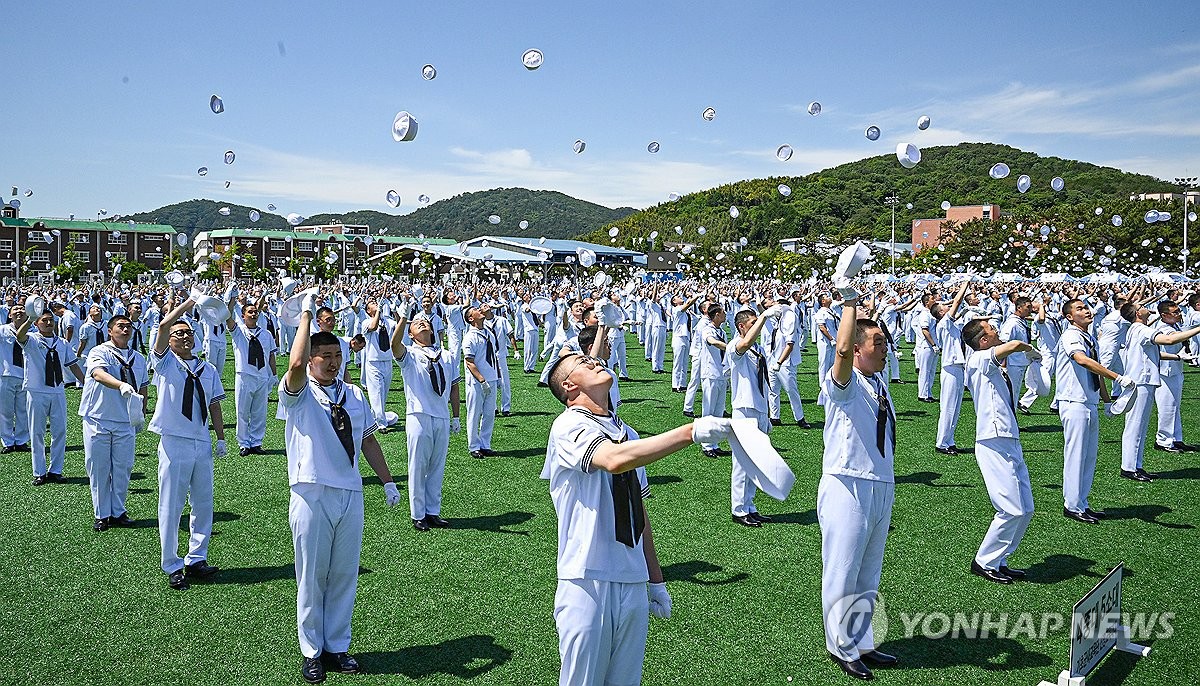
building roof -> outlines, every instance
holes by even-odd
[[[547,239],[543,242],[539,239],[528,237],[491,236],[480,236],[463,242],[472,246],[486,239],[490,243],[505,243],[524,248],[553,253],[568,254],[574,254],[580,249],[590,249],[598,255],[637,257],[642,255],[642,253],[618,247],[566,239]]]
[[[165,233],[172,234],[177,233],[173,226],[161,224],[136,223],[131,225],[127,222],[105,222],[35,218],[0,218],[0,225],[8,227],[21,228],[33,228],[34,223],[41,222],[49,229],[104,232],[119,231],[127,233]]]
[[[200,232],[206,235],[209,239],[238,237],[261,238],[281,240],[289,236],[296,240],[327,240],[343,242],[365,238],[364,234],[328,234],[286,230],[239,228],[226,228]],[[428,242],[432,245],[454,245],[458,244],[452,239],[434,238],[421,238],[406,236],[394,236],[386,235],[372,235],[374,242],[381,242],[391,244],[419,244],[423,242]]]

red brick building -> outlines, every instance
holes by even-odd
[[[912,222],[912,245],[914,253],[919,252],[924,249],[937,246],[942,241],[943,223],[952,221],[959,225],[974,219],[994,220],[1000,217],[1000,206],[993,204],[983,205],[953,206],[948,209],[944,218],[935,218],[917,219]]]

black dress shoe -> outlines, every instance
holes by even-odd
[[[1151,482],[1153,478],[1151,478],[1141,470],[1133,471],[1121,470],[1120,473],[1121,478],[1142,482]]]
[[[1100,520],[1085,512],[1077,512],[1064,508],[1063,513],[1064,517],[1083,523],[1092,524],[1098,524]]]
[[[715,450],[702,450],[703,455],[710,458],[715,459],[719,458],[720,456],[719,452]]]
[[[1104,511],[1093,510],[1090,508],[1086,508],[1084,513],[1098,520],[1106,519],[1107,515]]]
[[[323,652],[321,656],[321,661],[326,670],[344,674],[359,674],[364,672],[356,659],[345,652],[335,653]]]
[[[416,531],[423,532],[429,531],[432,527],[423,519],[418,520],[412,520],[413,524],[413,527]]]
[[[22,443],[15,446],[15,452],[31,452],[31,447],[29,443]]]
[[[696,416],[694,412],[686,410],[682,413],[684,417],[689,418],[696,418]]]
[[[759,523],[769,523],[773,520],[769,516],[765,516],[758,512],[752,512],[747,515]]]
[[[307,683],[314,684],[323,683],[326,679],[326,672],[321,659],[317,657],[309,658],[305,657],[302,664],[301,676]]]
[[[1152,480],[1157,475],[1146,472],[1143,468],[1139,468],[1135,471],[1150,480]]]
[[[1182,453],[1183,451],[1174,444],[1165,446],[1154,442],[1154,450],[1165,452],[1176,453]]]
[[[94,520],[93,530],[97,532],[102,532],[108,530],[109,525],[106,519],[102,518],[98,518]]]
[[[451,528],[451,523],[437,515],[427,515],[424,519],[425,523],[434,528]]]
[[[875,667],[891,667],[898,664],[899,660],[896,656],[884,653],[876,650],[860,654],[860,660],[865,663]]]
[[[797,421],[797,426],[803,429],[809,429],[813,428],[812,425],[803,418]]]
[[[481,459],[485,457],[484,453],[478,450],[474,450],[469,453],[472,458]]]
[[[240,447],[239,450],[239,455],[243,457],[247,456],[251,453],[251,449],[248,447]]]
[[[484,448],[479,451],[486,457],[490,457],[499,455],[499,453],[489,448]]]
[[[132,527],[133,523],[126,511],[121,514],[121,515],[108,518],[108,525],[111,527]]]
[[[513,412],[509,410],[505,410],[500,413],[502,417],[508,417],[512,416]]]
[[[830,653],[830,658],[839,666],[844,673],[854,678],[862,680],[872,680],[874,676],[870,669],[861,660],[846,661]]]
[[[32,481],[32,486],[41,486],[47,483],[48,481],[47,475],[40,475],[34,477]]]
[[[781,426],[784,424],[783,423],[781,419],[770,419],[770,422],[771,426]]]
[[[1025,415],[1030,415],[1032,414],[1029,408],[1023,405],[1018,404],[1017,408],[1019,412]]]
[[[189,583],[183,569],[180,569],[173,572],[169,575],[168,582],[171,589],[178,590],[184,590],[190,587]]]
[[[200,579],[207,579],[213,576],[220,571],[219,567],[211,565],[205,560],[201,560],[186,566],[186,573],[189,578],[194,577]]]
[[[998,570],[991,570],[983,567],[973,560],[970,567],[970,572],[975,575],[981,577],[997,584],[1008,585],[1012,585],[1012,579]]]
[[[1027,576],[1027,570],[1009,568],[1006,564],[999,567],[1000,572],[1014,580],[1024,580]]]
[[[537,384],[537,387],[546,388],[548,388],[548,383],[539,381]]]
[[[762,526],[761,523],[748,514],[749,515],[732,515],[732,521],[747,527],[757,528]]]
[[[624,376],[619,376],[619,380],[624,381],[629,381],[630,377],[626,375],[622,375]]]
[[[63,484],[67,483],[67,479],[60,473],[48,472],[46,476],[47,481],[56,483]]]
[[[958,455],[959,452],[955,446],[951,446],[945,448],[939,447],[935,447],[936,452],[941,454],[950,455]]]
[[[5,446],[1,451],[0,449],[0,454],[7,454],[15,452],[15,445],[13,446]]]
[[[1195,452],[1200,451],[1200,446],[1185,443],[1185,442],[1180,441],[1173,443],[1174,447],[1178,448],[1183,452]]]
[[[249,453],[259,455],[267,454],[260,444],[259,446],[254,446],[249,449]]]
[[[1049,407],[1049,412],[1053,415],[1059,415],[1059,409],[1055,407],[1051,407],[1050,409]]]

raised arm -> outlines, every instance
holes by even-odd
[[[835,357],[831,370],[833,379],[839,386],[844,387],[851,381],[853,371],[856,323],[857,319],[857,297],[843,302],[843,307],[835,344]]]
[[[195,305],[195,301],[190,297],[182,303],[163,316],[158,326],[158,334],[155,340],[154,353],[159,356],[164,355],[168,347],[171,326],[175,323],[189,310]],[[173,298],[168,302],[174,302]]]

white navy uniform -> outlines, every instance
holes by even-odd
[[[936,446],[943,449],[955,446],[955,433],[960,416],[965,382],[964,365],[966,361],[961,334],[963,329],[949,314],[945,314],[935,325],[935,338],[942,350],[941,363],[939,415]]]
[[[274,385],[275,370],[271,362],[276,349],[274,337],[265,327],[259,326],[252,330],[242,321],[236,321],[231,335],[235,356],[235,398],[237,418],[237,443],[240,448],[258,447],[262,445],[265,437],[269,393]],[[344,365],[347,357],[343,357]]]
[[[226,322],[222,322],[215,324],[211,324],[201,321],[199,328],[206,333],[203,343],[206,359],[217,369],[218,373],[223,374],[227,356]]]
[[[1136,471],[1142,467],[1149,420],[1157,389],[1161,386],[1160,365],[1160,348],[1152,342],[1158,331],[1139,322],[1133,322],[1127,331],[1125,355],[1125,374],[1133,380],[1135,388],[1125,391],[1135,393],[1132,405],[1123,418],[1125,422],[1122,437],[1122,449],[1121,468],[1126,471]]]
[[[1098,454],[1099,428],[1098,404],[1100,399],[1099,388],[1102,380],[1074,361],[1071,355],[1080,352],[1094,359],[1096,354],[1096,343],[1089,333],[1069,323],[1058,341],[1056,363],[1056,382],[1055,395],[1064,432],[1064,461],[1063,484],[1065,508],[1071,511],[1083,513],[1089,507],[1088,498],[1093,479]]]
[[[838,320],[829,307],[821,307],[813,317],[813,328],[818,356],[818,380],[825,379],[834,362],[836,332],[838,325]],[[817,404],[824,407],[826,397],[823,383],[818,383],[819,388]],[[820,329],[823,324],[832,338],[826,337]]]
[[[518,310],[522,332],[523,344],[523,370],[528,373],[535,370],[537,360],[539,331],[538,316],[531,311],[528,304],[523,304]]]
[[[1032,343],[1030,325],[1024,320],[1012,313],[1005,321],[999,332],[1000,339],[1005,342],[1017,340],[1028,344]],[[1026,371],[1030,362],[1025,352],[1015,352],[1005,359],[1007,372],[1019,397],[1021,393],[1021,385],[1025,378]]]
[[[491,449],[491,439],[495,421],[496,403],[496,389],[499,377],[498,367],[501,362],[494,342],[486,328],[476,328],[472,326],[463,337],[462,344],[463,359],[473,361],[484,381],[489,384],[489,389],[485,391],[484,386],[471,374],[467,373],[466,390],[468,449],[472,451]]]
[[[701,386],[701,353],[704,345],[703,336],[701,331],[709,321],[706,316],[698,316],[691,332],[689,354],[691,360],[683,407],[684,412],[693,412],[695,403],[695,397]]]
[[[794,421],[799,422],[805,418],[800,394],[797,387],[796,370],[802,360],[801,345],[803,341],[803,333],[800,323],[800,316],[795,305],[785,305],[778,322],[771,332],[771,345],[766,349],[769,355],[780,362],[779,368],[774,372],[768,398],[770,419],[781,419],[782,414],[781,403],[783,394],[787,394]],[[780,361],[780,356],[788,343],[792,343],[792,350],[788,356]]]
[[[672,306],[671,311],[671,325],[672,332],[671,345],[673,354],[672,369],[672,388],[683,388],[687,386],[687,374],[690,361],[691,339],[691,333],[693,326],[693,316],[689,310],[679,306]]]
[[[61,474],[64,466],[66,449],[66,398],[64,382],[68,374],[75,378],[70,369],[78,360],[66,341],[59,337],[44,337],[36,331],[27,332],[27,338],[23,347],[24,369],[23,387],[26,393],[33,475],[42,476],[48,473]],[[51,432],[51,456],[47,466],[45,439],[47,421]],[[54,370],[54,359],[58,360],[56,374]]]
[[[741,338],[733,338],[729,343],[724,361],[729,369],[732,395],[732,417],[755,420],[759,430],[768,435],[772,427],[769,416],[770,375],[766,360],[766,354],[758,343],[751,345],[744,354],[739,354],[736,347]],[[753,501],[757,489],[737,458],[732,458],[731,479],[731,511],[734,516],[744,516],[757,511]]]
[[[362,441],[377,430],[373,415],[360,388],[337,379],[329,386],[322,386],[309,376],[306,385],[294,394],[286,388],[286,378],[281,380],[278,389],[279,406],[286,412],[285,435],[290,492],[289,521],[293,537],[297,586],[297,630],[302,655],[315,658],[325,651],[333,653],[348,652],[351,638],[351,619],[356,592],[364,524],[364,506],[359,461]],[[334,426],[334,404],[346,412],[340,435]]]
[[[1041,356],[1041,360],[1032,360],[1026,370],[1026,389],[1019,402],[1019,406],[1029,408],[1041,396],[1035,389],[1035,385],[1043,385],[1046,392],[1050,392],[1050,382],[1055,372],[1057,353],[1057,346],[1061,331],[1057,320],[1047,316],[1044,320],[1040,318],[1034,320],[1034,327],[1037,333],[1037,347]],[[1030,384],[1029,377],[1034,374],[1040,375],[1041,379],[1035,384]],[[1051,408],[1057,408],[1057,402],[1051,402]]]
[[[30,425],[28,417],[27,395],[24,389],[24,352],[16,337],[15,325],[9,324],[0,325],[0,439],[5,448],[28,444],[30,440]]]
[[[885,382],[879,374],[867,377],[855,368],[847,384],[843,387],[835,381],[831,371],[823,380],[828,399],[824,432],[823,469],[818,491],[817,511],[822,537],[822,604],[827,651],[845,661],[852,661],[875,648],[870,615],[851,627],[859,630],[848,636],[841,620],[847,610],[856,600],[865,599],[872,612],[880,581],[884,551],[894,498],[895,416]]]
[[[107,331],[104,321],[97,321],[87,318],[83,322],[79,330],[79,338],[80,348],[77,348],[77,358],[86,360],[92,349],[108,340]]]
[[[453,379],[453,355],[438,346],[407,346],[407,353],[400,362],[406,401],[406,433],[408,453],[408,487],[411,518],[415,521],[440,514],[443,480],[447,456],[450,426],[450,414],[448,406]]]
[[[126,514],[126,502],[135,456],[135,433],[131,424],[128,403],[120,390],[107,387],[92,378],[93,371],[100,369],[144,394],[148,381],[146,358],[134,349],[120,349],[110,342],[92,348],[88,356],[84,373],[85,379],[78,412],[82,422],[86,467],[89,479],[95,519],[105,519]]]
[[[994,350],[979,350],[971,353],[966,364],[966,382],[971,394],[976,414],[975,456],[992,504],[996,512],[975,557],[975,562],[984,569],[997,570],[1008,564],[1008,558],[1018,546],[1033,515],[1034,505],[1028,470],[1024,460],[1016,414],[1017,389],[1006,369],[995,359]]]
[[[363,334],[366,344],[362,352],[362,363],[361,378],[375,422],[380,427],[387,427],[386,407],[387,395],[392,381],[394,358],[391,351],[391,335],[397,324],[388,317],[381,316],[379,323],[374,331],[363,330]]]
[[[72,311],[71,307],[66,307],[61,317],[58,318],[57,329],[59,336],[64,339],[73,353],[78,350],[78,344],[80,340],[80,327],[82,320]],[[65,383],[72,384],[78,382],[72,371],[64,367]],[[29,317],[37,317],[41,313],[29,313]],[[66,334],[69,330],[73,332],[69,338]],[[86,314],[86,307],[83,312]]]
[[[930,312],[922,306],[914,316],[912,326],[915,331],[914,357],[918,375],[918,398],[931,398],[935,379],[935,371],[937,367],[937,352],[921,331],[927,329],[936,346],[937,340],[935,326],[935,322]]]
[[[511,383],[507,360],[510,353],[508,349],[509,341],[513,334],[512,327],[506,318],[499,316],[493,316],[492,320],[485,320],[484,329],[490,337],[496,349],[497,363],[497,368],[499,375],[499,409],[503,412],[511,412],[512,396]]]
[[[702,402],[702,416],[722,417],[726,406],[727,386],[724,362],[724,352],[708,341],[712,339],[723,343],[726,339],[724,332],[710,320],[706,318],[696,334],[700,336],[700,367]],[[719,446],[715,443],[702,445],[703,450],[716,450]]]
[[[648,330],[646,345],[647,358],[651,363],[653,372],[662,372],[665,353],[665,341],[667,326],[667,311],[662,302],[647,300],[646,309],[646,315]]]
[[[1168,446],[1184,440],[1180,406],[1183,388],[1183,362],[1179,360],[1170,360],[1162,359],[1159,364],[1161,384],[1155,391],[1155,400],[1158,412],[1158,422],[1155,440],[1159,446]],[[1154,328],[1155,334],[1173,334],[1180,331],[1177,325],[1171,325],[1160,321]],[[1177,354],[1183,349],[1183,342],[1159,347],[1161,352]]]
[[[1127,343],[1128,331],[1131,324],[1121,316],[1119,309],[1115,309],[1103,317],[1098,328],[1099,363],[1118,374],[1122,374],[1125,370],[1123,352]]]
[[[559,685],[605,685],[622,686],[640,684],[648,629],[649,609],[646,584],[649,579],[641,534],[644,517],[642,498],[648,495],[648,484],[642,467],[616,476],[591,466],[591,456],[600,444],[637,439],[639,435],[614,415],[597,415],[580,408],[566,409],[552,424],[542,476],[550,481],[550,491],[558,522],[557,585],[554,608],[561,661]]]
[[[225,395],[219,374],[211,363],[199,359],[183,360],[168,348],[162,355],[152,351],[150,360],[153,367],[157,398],[155,412],[147,428],[160,436],[158,451],[159,498],[158,523],[161,551],[161,568],[168,575],[188,565],[207,560],[207,550],[213,522],[213,454],[209,428],[210,405],[224,399]],[[181,559],[178,554],[179,520],[186,502],[190,504],[190,535],[186,557]]]

